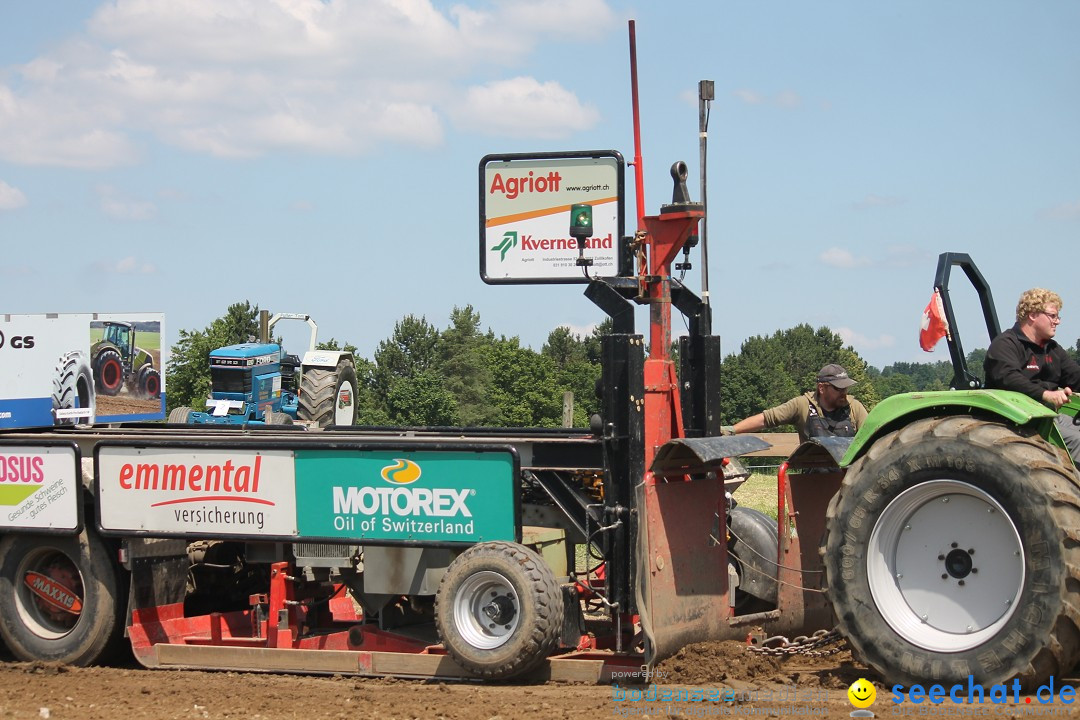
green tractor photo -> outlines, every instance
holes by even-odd
[[[112,397],[119,394],[126,384],[129,394],[140,399],[159,398],[161,391],[161,378],[150,353],[135,344],[135,327],[131,323],[119,321],[104,321],[103,326],[103,337],[91,347],[92,368],[96,393]]]

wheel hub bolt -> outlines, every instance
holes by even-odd
[[[507,596],[495,596],[487,605],[482,608],[482,612],[491,620],[493,624],[506,625],[512,620],[515,614],[513,603]]]

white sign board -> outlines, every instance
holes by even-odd
[[[129,531],[168,535],[252,536],[259,535],[292,537],[296,535],[295,471],[292,450],[190,449],[154,447],[139,448],[99,446],[96,451],[98,485],[97,494],[100,527],[106,531]]]
[[[164,419],[165,397],[164,367],[167,361],[162,344],[165,322],[161,313],[86,313],[74,314],[0,315],[0,430],[4,429]]]
[[[27,529],[75,532],[79,526],[80,471],[77,454],[73,446],[19,446],[0,443],[0,529]]]
[[[590,204],[593,212],[593,235],[585,241],[584,257],[593,260],[587,274],[592,277],[618,276],[620,248],[623,231],[624,160],[616,151],[598,152],[526,155],[494,155],[485,157],[480,163],[480,262],[482,279],[489,284],[514,283],[559,283],[588,282],[588,278],[578,262],[579,241],[570,235],[571,209],[574,204]]]

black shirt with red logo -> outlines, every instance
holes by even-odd
[[[984,363],[986,386],[990,388],[1010,390],[1022,393],[1041,402],[1043,391],[1068,387],[1075,391],[1080,391],[1080,365],[1052,338],[1043,347],[1028,339],[1017,324],[997,336],[990,344]]]

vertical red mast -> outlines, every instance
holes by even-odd
[[[635,20],[629,20],[629,43],[631,80],[634,151],[635,191],[637,223],[637,230],[642,231],[646,230],[644,221],[645,213],[644,186],[641,147],[640,122],[637,72]]]

